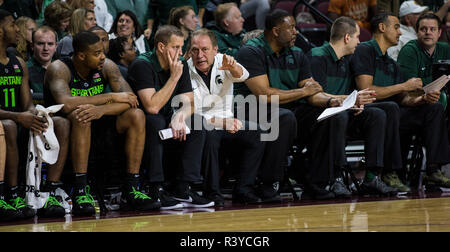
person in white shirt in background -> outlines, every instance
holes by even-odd
[[[203,157],[203,166],[205,170],[205,191],[209,199],[214,201],[216,206],[224,206],[224,200],[220,191],[219,180],[219,149],[223,139],[232,140],[234,146],[238,145],[241,150],[242,157],[238,165],[238,172],[237,181],[233,193],[233,203],[257,204],[262,202],[261,198],[256,195],[253,188],[257,174],[257,170],[260,165],[264,151],[264,142],[260,141],[261,132],[255,124],[252,129],[249,122],[236,119],[233,112],[233,82],[244,82],[249,76],[248,71],[231,56],[218,53],[218,47],[216,38],[213,32],[206,29],[200,29],[192,33],[191,42],[188,52],[190,58],[188,62],[194,96],[195,113],[203,116],[208,124]]]
[[[95,0],[95,5],[94,10],[97,22],[97,25],[108,31],[111,29],[114,19],[110,13],[109,14],[108,9],[105,0]]]
[[[398,55],[403,46],[407,44],[409,41],[417,39],[417,35],[415,29],[417,20],[421,14],[428,10],[428,7],[417,4],[416,1],[406,1],[401,4],[399,14],[401,24],[400,25],[400,29],[402,34],[399,41],[397,45],[392,47],[388,49],[388,55],[396,61],[397,61]]]

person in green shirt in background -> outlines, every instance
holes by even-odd
[[[152,3],[158,6],[154,10],[152,19],[157,17],[159,21],[159,26],[165,25],[169,23],[170,12],[172,8],[176,8],[182,6],[192,6],[196,15],[197,15],[200,27],[203,27],[203,19],[205,11],[206,4],[208,3],[208,0],[169,0],[171,1],[163,0],[152,0]]]
[[[59,1],[61,0],[57,0],[52,2],[47,6],[42,8],[41,14],[43,14],[43,20],[38,20],[37,23],[39,27],[41,24],[50,26],[56,31],[58,36],[57,41],[61,40],[67,34],[67,30],[70,22],[73,11],[71,7],[65,2]]]
[[[438,42],[442,32],[440,18],[434,14],[428,13],[419,17],[416,27],[418,38],[417,40],[413,40],[407,43],[402,49],[399,54],[398,61],[401,70],[408,79],[414,77],[421,78],[424,86],[427,85],[433,81],[432,70],[432,66],[440,60],[446,60],[450,59],[450,44],[443,42]],[[439,101],[446,107],[447,103],[447,95],[445,92],[441,92]]]
[[[26,63],[29,70],[29,81],[31,90],[32,90],[34,103],[43,104],[43,88],[44,78],[46,71],[47,67],[51,64],[53,56],[56,52],[57,44],[56,38],[57,36],[55,31],[50,27],[46,26],[42,26],[36,30],[33,34],[32,41],[33,55]],[[42,99],[41,97],[37,97],[39,93],[42,94]]]
[[[243,28],[244,23],[244,19],[239,9],[235,3],[225,3],[218,6],[214,14],[215,21],[215,25],[209,28],[214,32],[217,38],[218,46],[218,52],[229,55],[235,57],[238,51],[241,46],[241,42],[244,36],[245,32]]]

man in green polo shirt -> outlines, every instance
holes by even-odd
[[[215,21],[215,25],[210,28],[215,34],[217,38],[219,52],[228,55],[235,56],[237,52],[241,46],[241,42],[246,31],[243,28],[244,20],[241,13],[239,9],[235,3],[226,3],[219,5],[214,13]]]
[[[438,63],[439,60],[446,60],[450,59],[450,45],[447,43],[438,41],[442,32],[440,19],[434,14],[428,13],[419,17],[416,27],[418,38],[417,40],[412,40],[403,47],[399,54],[398,61],[401,70],[404,75],[409,78],[416,77],[421,78],[424,86],[427,85],[433,81],[432,70],[434,64]],[[442,92],[439,100],[446,108],[447,102],[447,97],[445,92]]]
[[[286,154],[288,148],[297,134],[300,143],[307,146],[308,151],[309,163],[304,169],[304,174],[301,178],[305,183],[305,192],[316,199],[332,198],[336,195],[347,197],[352,195],[341,183],[335,183],[335,167],[343,167],[346,163],[343,146],[344,137],[340,137],[346,131],[346,119],[341,113],[318,123],[317,118],[325,108],[340,106],[342,101],[341,97],[331,96],[323,92],[322,87],[312,77],[309,60],[301,49],[294,46],[296,36],[298,32],[295,27],[295,20],[290,14],[282,10],[275,10],[267,15],[265,33],[247,42],[238,52],[237,59],[249,72],[250,76],[245,83],[247,85],[236,85],[242,87],[235,90],[242,95],[247,95],[252,93],[257,96],[265,96],[270,104],[273,96],[277,96],[279,100],[280,135],[276,141],[266,143],[266,159],[270,156]],[[271,178],[279,178],[283,175],[276,163],[271,164],[272,173],[263,167],[271,163],[263,161],[262,174],[263,182],[269,183]],[[294,132],[289,126],[293,114],[294,118]],[[330,183],[334,185],[331,192],[325,189]],[[285,122],[286,118],[290,119]]]
[[[397,17],[388,13],[380,13],[371,20],[373,39],[358,46],[352,61],[352,66],[355,72],[355,80],[358,89],[370,88],[376,91],[378,101],[389,100],[397,102],[399,106],[399,112],[388,115],[398,120],[399,135],[410,136],[414,134],[422,136],[423,142],[426,149],[428,181],[441,186],[450,187],[450,179],[444,176],[440,170],[441,166],[450,162],[450,153],[443,107],[438,101],[440,95],[439,91],[417,96],[411,95],[409,91],[422,90],[422,80],[418,78],[412,78],[405,82],[398,64],[386,54],[388,48],[397,44],[400,36],[400,23]],[[400,141],[397,137],[393,143],[395,152],[400,152]],[[396,171],[385,171],[384,174],[391,178],[396,176]]]
[[[363,185],[367,192],[386,194],[398,192],[395,188],[390,187],[385,184],[378,175],[385,165],[385,160],[388,166],[392,161],[390,158],[384,159],[384,155],[390,156],[387,152],[391,150],[388,145],[385,146],[385,135],[391,136],[393,133],[385,134],[385,132],[391,130],[387,123],[385,110],[389,110],[396,105],[388,102],[374,104],[376,93],[372,90],[363,90],[359,92],[359,103],[365,104],[364,110],[354,115],[352,111],[342,113],[348,124],[348,133],[352,138],[363,139],[364,141],[365,158],[367,170]],[[334,23],[331,29],[330,43],[325,43],[322,47],[313,48],[308,54],[311,61],[311,68],[314,79],[320,83],[327,94],[333,95],[344,98],[351,92],[353,74],[350,65],[350,60],[359,42],[360,29],[356,21],[348,17],[339,17]],[[345,149],[345,141],[346,133],[342,132],[340,144],[342,144],[341,149]],[[339,168],[335,173],[343,172]],[[409,188],[403,188],[403,191],[409,191]],[[343,178],[341,176],[337,176],[338,180]]]
[[[55,31],[51,28],[47,26],[43,26],[38,29],[33,33],[32,40],[33,55],[26,63],[29,70],[29,74],[30,78],[29,80],[31,89],[34,94],[41,93],[42,95],[44,89],[43,88],[44,78],[46,71],[47,67],[51,64],[54,53],[55,55],[57,44],[57,36]],[[42,104],[43,104],[43,101],[35,101]]]

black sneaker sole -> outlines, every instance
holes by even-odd
[[[62,209],[56,208],[50,208],[48,209],[38,209],[37,214],[38,217],[43,218],[61,218],[65,217],[65,210],[63,207]]]
[[[5,214],[2,216],[0,216],[0,222],[9,222],[17,220],[23,219],[23,217],[21,213],[19,212],[16,212],[12,213]]]
[[[120,210],[123,211],[150,211],[157,210],[161,208],[161,203],[159,202],[155,202],[146,206],[138,206],[126,203],[121,203],[120,206]]]

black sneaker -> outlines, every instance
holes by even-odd
[[[234,194],[232,198],[233,203],[246,204],[260,204],[263,202],[262,199],[252,192],[251,191],[244,194]]]
[[[160,202],[161,206],[160,209],[163,210],[169,210],[182,208],[184,207],[182,203],[175,199],[166,191],[161,187],[160,186],[157,190],[155,199],[157,197]]]
[[[161,207],[161,203],[158,201],[152,198],[146,194],[139,191],[132,187],[132,191],[130,191],[126,194],[126,198],[128,206],[132,208],[134,210],[144,211],[148,211],[158,209]]]
[[[307,199],[320,200],[334,199],[336,197],[334,193],[335,192],[330,192],[330,191],[320,187],[318,185],[312,184],[307,185],[309,186],[305,186],[305,190],[303,195],[302,196],[303,199]]]
[[[217,207],[224,207],[224,202],[225,204],[224,198],[221,194],[217,193],[212,193],[207,196],[207,198],[213,201],[214,201],[214,206]]]
[[[262,201],[262,203],[281,203],[282,201],[282,199],[275,186],[273,185],[269,185],[261,184],[261,185],[258,190],[258,194],[260,197]]]
[[[381,179],[377,176],[376,176],[370,181],[364,180],[364,181],[361,186],[363,191],[368,193],[371,194],[395,195],[398,193],[398,190],[385,184],[382,179]]]
[[[7,203],[6,201],[2,200],[0,200],[0,221],[4,222],[17,220],[18,219],[22,218],[22,213],[12,206]]]
[[[351,198],[352,194],[351,191],[348,190],[342,178],[336,178],[336,179],[333,185],[330,187],[330,191],[332,191],[335,195],[336,197],[347,198]]]
[[[78,195],[75,195],[72,212],[74,216],[91,216],[95,215],[96,211],[95,210],[95,204],[94,199],[90,193],[90,187],[88,186],[87,185],[84,189],[78,192]]]
[[[25,219],[33,218],[36,214],[36,210],[34,209],[30,206],[26,204],[25,199],[19,196],[16,197],[11,199],[10,200],[10,205],[22,213],[22,218]]]
[[[195,192],[191,192],[190,187],[185,193],[179,194],[174,195],[174,199],[180,201],[183,205],[183,207],[204,208],[209,207],[213,207],[214,205],[214,201],[205,198],[200,196]]]
[[[65,210],[61,203],[59,202],[55,196],[49,196],[43,208],[39,209],[38,208],[37,214],[39,217],[48,218],[61,218],[65,216]]]

